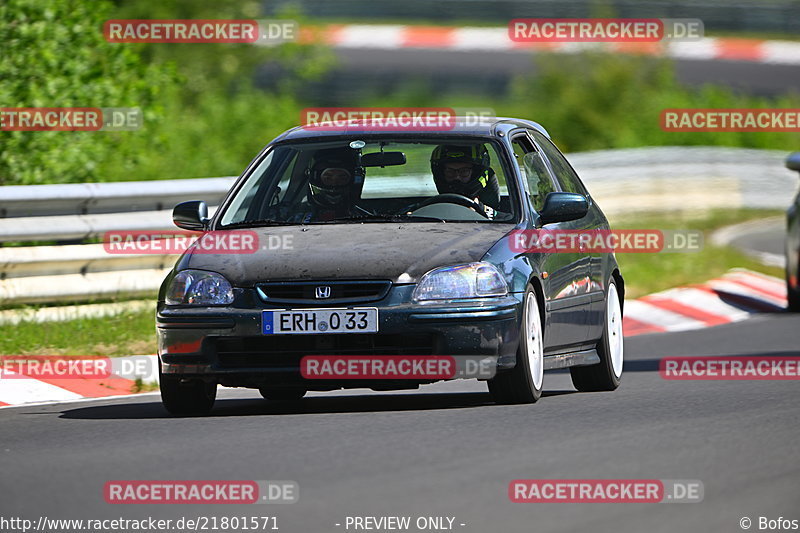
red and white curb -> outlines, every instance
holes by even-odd
[[[737,269],[700,285],[672,289],[625,302],[623,325],[625,337],[649,333],[672,332],[705,328],[744,320],[754,314],[764,312],[779,312],[786,308],[786,288],[783,280],[751,271]],[[123,397],[133,394],[135,383],[133,376],[114,376],[104,379],[37,379],[21,377],[0,379],[0,408],[37,403],[66,402],[92,398]],[[158,358],[154,354],[121,358],[132,362],[128,366],[147,370],[137,376],[146,384],[158,381]]]
[[[128,367],[140,370],[134,375],[114,375],[100,379],[76,378],[33,378],[4,370],[0,378],[0,408],[27,404],[72,401],[89,398],[120,397],[134,395],[137,377],[144,384],[158,383],[158,357],[154,355],[139,355],[114,359],[117,363],[128,362]]]
[[[648,333],[683,331],[710,327],[745,320],[755,313],[783,311],[787,305],[787,296],[785,282],[778,278],[742,269],[736,269],[700,285],[672,289],[625,302],[623,324],[625,337]]]
[[[340,48],[385,49],[434,49],[460,51],[545,51],[569,53],[585,50],[605,50],[611,52],[666,56],[678,59],[701,60],[725,60],[780,64],[800,64],[800,42],[788,41],[733,38],[703,38],[697,41],[642,43],[557,43],[553,42],[529,43],[512,41],[509,37],[507,27],[462,27],[387,25],[331,25],[322,27],[307,27],[301,29],[300,42],[307,43],[319,42]]]

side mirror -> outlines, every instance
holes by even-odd
[[[543,207],[540,213],[541,222],[543,225],[558,222],[563,222],[580,219],[587,215],[588,211],[588,199],[582,195],[576,193],[560,192],[551,192],[546,196]]]
[[[207,204],[203,201],[187,201],[176,205],[173,210],[172,218],[175,225],[180,228],[193,231],[204,231],[209,221],[208,216],[208,209]]]
[[[788,169],[800,172],[800,152],[792,152],[787,158],[785,164]]]

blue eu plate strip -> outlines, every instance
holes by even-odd
[[[262,311],[262,334],[274,334],[273,319],[273,311]]]

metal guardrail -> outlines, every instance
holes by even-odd
[[[6,186],[0,188],[0,218],[39,216],[74,215],[146,211],[155,211],[172,208],[174,204],[186,199],[187,195],[207,201],[218,201],[230,188],[236,177],[96,183]]]
[[[102,244],[74,244],[83,240],[98,238],[111,231],[153,231],[174,229],[171,218],[172,207],[179,202],[192,199],[203,200],[213,206],[218,204],[233,184],[235,177],[129,182],[18,186],[0,187],[0,250],[0,306],[61,302],[74,303],[99,299],[152,295],[175,262],[176,256],[167,254],[135,254],[113,255],[106,252]],[[41,246],[1,246],[11,242],[42,242],[47,241],[61,242],[66,244]]]
[[[605,212],[611,215],[634,212],[682,210],[701,210],[735,208],[769,208],[786,209],[790,204],[798,185],[797,174],[785,168],[786,151],[717,147],[649,147],[645,148],[597,151],[570,154],[568,158]]]
[[[569,158],[601,207],[611,217],[638,211],[705,210],[716,208],[786,208],[797,187],[797,175],[784,167],[786,153],[782,151],[699,147],[657,147],[569,154]],[[227,178],[67,185],[45,185],[0,187],[0,210],[6,218],[0,218],[0,242],[21,241],[41,242],[90,238],[114,230],[172,230],[171,207],[182,200],[199,199],[217,205],[236,178]],[[152,295],[174,263],[176,255],[113,255],[106,253],[101,244],[73,244],[51,246],[0,246],[0,306],[34,303],[63,302],[74,303],[120,296]]]
[[[660,18],[698,18],[703,20],[706,30],[757,31],[792,33],[800,32],[800,2],[792,0],[673,0],[666,2],[659,0],[604,0],[600,2],[592,0],[438,0],[434,2],[427,0],[407,0],[400,2],[365,0],[272,0],[263,2],[264,14],[278,16],[288,6],[298,8],[303,12],[316,17],[332,17],[351,20],[388,18],[448,21],[478,20],[506,23],[513,18],[582,18],[587,17]]]
[[[0,242],[23,242],[81,240],[98,237],[107,231],[122,230],[157,230],[173,228],[170,215],[173,205],[188,199],[204,200],[211,205],[216,205],[234,183],[235,177],[153,181],[51,185],[9,186],[0,188]]]

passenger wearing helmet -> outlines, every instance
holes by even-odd
[[[321,221],[357,215],[355,204],[358,192],[356,185],[357,152],[351,149],[334,148],[330,149],[320,150],[310,159],[306,173],[308,177],[307,194],[307,203],[301,208],[302,212],[295,216],[292,220],[302,222]]]
[[[499,183],[490,164],[489,152],[483,144],[474,145],[442,145],[435,148],[431,156],[431,169],[437,189],[440,194],[452,193],[461,195],[478,202],[486,209],[487,215],[491,216],[500,205],[500,192]]]

